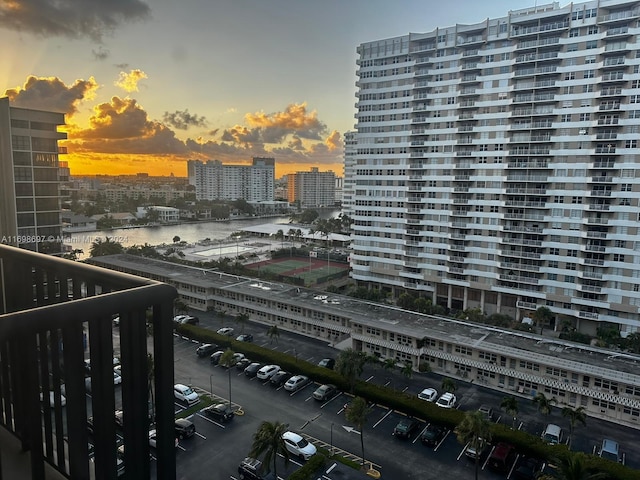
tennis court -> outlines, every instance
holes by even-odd
[[[310,257],[306,259],[298,257],[299,258],[277,258],[259,262],[245,266],[250,269],[266,272],[286,277],[303,279],[304,285],[311,285],[328,276],[344,272],[344,276],[348,274],[349,268],[348,264],[335,262],[329,262],[316,258]]]

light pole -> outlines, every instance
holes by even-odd
[[[213,396],[213,394],[212,389],[213,391],[212,384],[212,378],[213,374],[210,374],[210,395],[211,399]]]

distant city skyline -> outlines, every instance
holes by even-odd
[[[343,134],[354,127],[356,48],[362,42],[406,33],[432,31],[437,25],[481,22],[488,16],[502,15],[509,10],[533,6],[533,0],[497,0],[485,5],[472,0],[457,0],[454,8],[438,9],[435,1],[405,0],[398,2],[375,0],[300,2],[289,0],[254,2],[223,0],[213,3],[197,0],[179,4],[163,0],[146,3],[141,0],[85,4],[82,0],[68,0],[63,4],[47,1],[24,0],[20,2],[0,1],[0,40],[10,46],[0,60],[0,89],[13,105],[65,113],[68,126],[67,157],[73,175],[117,173],[187,176],[187,159],[213,160],[249,164],[253,156],[275,156],[277,177],[314,166],[342,175]],[[424,13],[406,17],[406,11]]]

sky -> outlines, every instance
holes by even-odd
[[[0,0],[0,96],[9,96],[12,106],[64,112],[68,139],[60,144],[69,152],[60,159],[69,163],[72,175],[116,174],[187,175],[186,160],[219,160],[227,164],[250,164],[252,157],[275,157],[276,176],[317,167],[322,171],[333,170],[338,176],[343,174],[343,134],[355,126],[356,47],[365,42],[414,33],[432,32],[436,27],[478,23],[488,18],[507,16],[508,11],[531,7],[536,0],[452,0],[447,3],[433,0],[85,0]]]

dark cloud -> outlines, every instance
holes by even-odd
[[[94,98],[98,85],[92,76],[87,80],[77,80],[73,85],[69,86],[56,77],[43,77],[29,76],[23,86],[6,90],[3,95],[8,97],[13,105],[19,107],[62,112],[70,116],[77,112],[77,106],[81,101]]]
[[[95,59],[95,60],[102,61],[106,60],[110,55],[110,51],[106,49],[99,45],[98,49],[92,49],[92,53]]]
[[[94,107],[94,112],[89,121],[91,126],[86,129],[70,129],[67,144],[73,152],[115,153],[130,154],[186,154],[188,150],[184,143],[175,137],[175,133],[161,123],[149,120],[147,113],[134,99],[127,98],[123,99],[116,96],[112,98],[110,102],[100,104]]]
[[[193,126],[198,127],[207,127],[207,122],[205,116],[191,115],[187,109],[183,111],[178,111],[171,113],[165,112],[163,116],[163,122],[175,128],[182,130],[187,130],[188,128]]]
[[[125,22],[130,22],[147,19],[150,15],[150,8],[144,1],[140,0],[0,0],[0,28],[31,33],[44,37],[57,36],[72,38],[89,38],[97,42],[101,41],[104,36],[112,34],[119,25]]]
[[[129,64],[127,63],[122,63],[120,64],[115,64],[114,66],[119,69],[122,70],[127,70],[129,68]]]

